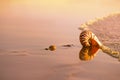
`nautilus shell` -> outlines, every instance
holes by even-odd
[[[83,31],[82,31],[79,38],[81,43],[83,47],[80,51],[79,56],[80,59],[83,60],[88,60],[93,59],[93,58],[96,54],[95,53],[99,50],[97,49],[101,49],[103,52],[108,54],[113,57],[118,58],[119,58],[120,61],[120,53],[117,51],[115,51],[108,47],[102,44],[98,39],[94,33],[93,33],[89,30],[85,30]]]
[[[98,39],[94,33],[93,34],[90,30],[87,30],[83,31],[80,35],[80,40],[81,44],[85,47],[90,46],[95,46],[100,47],[102,44]]]
[[[80,41],[83,46],[84,47],[80,50],[79,57],[81,60],[90,60],[94,58],[92,57],[94,57],[96,52],[97,52],[100,47],[101,43],[100,42],[95,35],[96,34],[93,34],[90,30],[87,30],[83,31],[80,35]]]
[[[80,41],[83,46],[90,46],[90,42],[91,44],[90,40],[92,37],[92,32],[87,30],[83,31],[80,35]]]

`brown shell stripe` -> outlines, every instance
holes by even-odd
[[[80,41],[83,46],[89,45],[89,39],[92,38],[92,32],[87,30],[88,31],[83,31],[80,35]]]

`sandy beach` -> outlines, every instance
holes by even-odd
[[[111,57],[106,54],[105,54],[100,51],[98,52],[96,57],[93,60],[89,61],[81,61],[78,56],[79,56],[79,52],[80,48],[78,47],[70,47],[72,48],[63,49],[59,49],[53,52],[54,51],[37,51],[39,52],[35,54],[35,52],[32,53],[28,51],[24,52],[20,51],[13,52],[9,51],[4,51],[2,55],[0,55],[0,65],[1,63],[0,70],[0,79],[3,80],[105,80],[103,79],[110,80],[119,80],[120,76],[119,77],[120,71],[120,62],[118,62],[118,60]]]
[[[79,28],[81,26],[87,26],[99,39],[103,44],[109,47],[114,50],[120,51],[120,11],[119,13],[120,7],[120,0],[1,0],[0,3],[0,60],[0,80],[120,80],[120,61],[116,58],[114,58],[99,50],[98,51],[93,59],[86,61],[79,59],[80,53],[81,48],[82,50],[82,46],[80,43],[79,38],[81,31]],[[50,45],[56,45],[56,50],[52,51],[48,49]]]

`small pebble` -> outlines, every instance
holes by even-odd
[[[45,48],[45,50],[50,50],[47,48]]]
[[[52,51],[56,50],[56,46],[54,45],[50,45],[49,48],[50,51]]]
[[[65,47],[71,47],[75,45],[72,44],[68,44],[64,45],[61,46]]]

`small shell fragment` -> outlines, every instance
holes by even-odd
[[[52,51],[56,50],[56,46],[54,45],[50,45],[49,48],[50,51]]]

